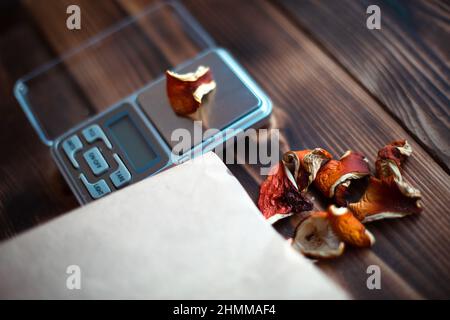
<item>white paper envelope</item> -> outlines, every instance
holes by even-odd
[[[0,245],[0,298],[60,298],[114,299],[118,298],[181,299],[335,299],[347,298],[346,294],[309,261],[291,248],[264,219],[243,188],[218,157],[210,153],[143,181],[67,214]],[[70,289],[79,283],[82,289]]]

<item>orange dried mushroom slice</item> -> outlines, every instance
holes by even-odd
[[[201,105],[204,97],[216,88],[216,83],[213,79],[212,73],[209,67],[199,66],[197,70],[194,72],[184,74],[180,74],[170,71],[166,71],[166,88],[169,101],[173,109],[178,115],[185,116],[194,113]]]
[[[324,149],[320,148],[316,148],[312,150],[290,151],[284,154],[283,159],[284,163],[291,171],[297,183],[298,187],[300,191],[306,191],[310,184],[315,180],[317,173],[324,164],[328,161],[332,159],[332,155]]]
[[[352,213],[348,208],[342,207],[339,208],[333,205],[329,207],[328,211],[332,229],[338,237],[346,243],[356,247],[368,247],[372,246],[375,242],[375,238],[365,227]]]
[[[362,154],[348,150],[339,160],[329,160],[318,172],[314,184],[323,194],[330,198],[334,197],[336,188],[341,184],[349,180],[360,179],[369,175],[370,175],[370,172],[367,159]]]
[[[415,188],[403,179],[401,168],[404,162],[412,153],[412,149],[406,140],[397,140],[379,150],[376,164],[377,174],[378,178],[372,177],[366,190],[360,201],[349,205],[350,210],[364,223],[382,219],[403,217],[407,215],[420,213],[422,211],[421,202],[421,192]]]
[[[292,215],[293,214],[311,210],[313,206],[311,202],[298,189],[292,175],[282,162],[280,162],[272,168],[266,180],[261,184],[258,202],[258,206],[264,217],[272,224],[281,219]]]
[[[355,216],[364,223],[387,218],[399,218],[407,215],[420,213],[422,210],[420,199],[420,192],[406,184],[399,183],[394,176],[380,179],[371,176],[368,186],[363,196],[359,202],[349,204],[348,206]]]
[[[328,216],[327,212],[317,211],[319,212],[313,212],[305,219],[297,227],[293,243],[293,247],[298,250],[306,256],[313,258],[334,258],[340,256],[344,251],[345,245],[335,233],[332,228]]]

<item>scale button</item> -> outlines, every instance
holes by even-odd
[[[111,192],[111,190],[105,181],[106,180],[99,180],[98,182],[94,183],[93,184],[88,181],[84,174],[80,174],[80,178],[83,183],[91,196],[93,199],[97,199],[102,197]]]
[[[83,156],[86,161],[94,174],[94,175],[98,176],[107,171],[109,167],[107,162],[106,161],[98,148],[99,147],[93,147],[84,153]]]
[[[129,171],[124,164],[120,158],[117,154],[112,155],[118,164],[118,169],[111,174],[110,178],[116,188],[119,188],[123,186],[131,181],[131,175]]]
[[[99,125],[95,124],[90,126],[83,130],[82,129],[82,133],[84,137],[89,143],[93,143],[96,140],[102,140],[106,145],[109,149],[112,149],[112,146],[110,142],[106,136],[104,132]]]
[[[79,169],[79,165],[75,158],[75,154],[80,150],[81,150],[83,146],[81,141],[77,135],[74,135],[64,141],[62,145],[63,149],[65,152],[67,156],[75,168]]]

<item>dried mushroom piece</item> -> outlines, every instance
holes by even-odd
[[[334,203],[341,207],[346,207],[350,203],[359,201],[364,193],[365,189],[367,188],[369,176],[365,176],[360,179],[350,179],[338,185],[335,190]]]
[[[312,150],[290,151],[284,154],[282,162],[276,167],[274,176],[269,178],[262,184],[258,204],[265,217],[269,220],[278,221],[280,217],[291,216],[273,227],[293,238],[292,245],[305,255],[314,258],[335,258],[342,254],[346,244],[358,247],[371,247],[375,242],[375,238],[366,228],[363,223],[388,218],[396,218],[422,212],[420,192],[404,180],[402,174],[402,167],[405,161],[412,153],[412,149],[406,140],[398,140],[390,143],[379,150],[376,162],[376,176],[371,176],[367,159],[359,153],[348,151],[338,160],[334,160],[326,150],[318,148]],[[312,182],[322,194],[333,199],[336,204],[329,207],[327,212],[318,211],[309,212],[313,205],[303,196]]]
[[[294,248],[296,248],[305,255],[312,258],[334,258],[342,255],[345,245],[333,231],[328,216],[328,212],[313,212],[304,220],[298,225],[293,243]]]
[[[405,139],[393,142],[379,150],[376,162],[377,177],[381,179],[392,177],[397,184],[399,189],[405,196],[418,198],[422,197],[420,191],[415,188],[403,179],[402,172],[402,168],[405,161],[412,153],[412,148]]]
[[[329,160],[318,172],[314,184],[319,190],[323,194],[330,198],[333,198],[337,187],[342,184],[340,193],[344,192],[343,188],[348,188],[351,182],[348,181],[364,178],[370,175],[368,161],[364,156],[359,153],[351,151],[347,151],[339,160]]]
[[[336,187],[335,192],[335,203],[341,207],[345,207],[347,204],[348,200],[351,196],[350,187],[352,186],[351,184],[351,180],[347,180]]]
[[[400,170],[402,167],[404,162],[412,153],[412,148],[406,140],[397,140],[399,141],[394,141],[379,150],[376,162],[375,164],[378,177],[386,177],[392,174],[391,170],[394,165]]]
[[[421,198],[421,194],[419,190],[410,185],[407,181],[404,180],[399,167],[395,164],[391,162],[390,162],[385,166],[386,172],[389,172],[389,175],[381,176],[381,179],[384,180],[391,178],[397,185],[399,189],[404,195],[408,197],[412,197],[420,199]]]
[[[273,167],[268,177],[262,184],[260,188],[260,192],[258,202],[258,207],[266,219],[272,224],[281,219],[289,216],[293,214],[311,210],[313,206],[311,202],[306,198],[304,194],[299,191],[292,175],[289,170],[287,170],[282,162]]]
[[[200,107],[204,97],[216,88],[216,83],[213,79],[212,73],[209,67],[199,66],[197,70],[194,72],[184,74],[180,74],[170,71],[166,71],[166,88],[169,101],[173,109],[178,115],[185,116],[194,113]]]
[[[331,224],[333,230],[338,237],[346,243],[356,247],[368,247],[372,246],[375,242],[375,238],[365,227],[352,213],[348,208],[342,207],[337,207],[333,205],[328,208],[329,217]]]
[[[364,223],[382,219],[403,217],[407,215],[419,213],[422,211],[421,202],[421,192],[415,188],[403,179],[401,169],[405,161],[412,153],[412,149],[406,140],[399,140],[393,142],[379,150],[376,164],[377,178],[371,176],[368,187],[359,202],[349,204],[350,210]]]
[[[370,178],[368,187],[360,201],[355,203],[350,203],[348,207],[358,219],[364,223],[387,218],[397,218],[412,214],[420,213],[422,209],[420,202],[420,194],[416,189],[412,188],[404,187],[402,183],[397,182],[395,176],[379,179],[372,177]]]
[[[283,161],[293,174],[295,180],[296,180],[298,187],[300,191],[306,191],[310,184],[315,180],[317,173],[323,165],[323,164],[332,159],[331,154],[327,151],[321,148],[316,148],[312,150],[290,151],[284,154]]]

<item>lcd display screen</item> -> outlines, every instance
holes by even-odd
[[[153,161],[158,157],[155,151],[151,147],[140,131],[138,129],[132,120],[128,115],[124,115],[109,125],[109,128],[116,141],[124,152],[134,168],[139,172],[145,170],[150,164]]]

